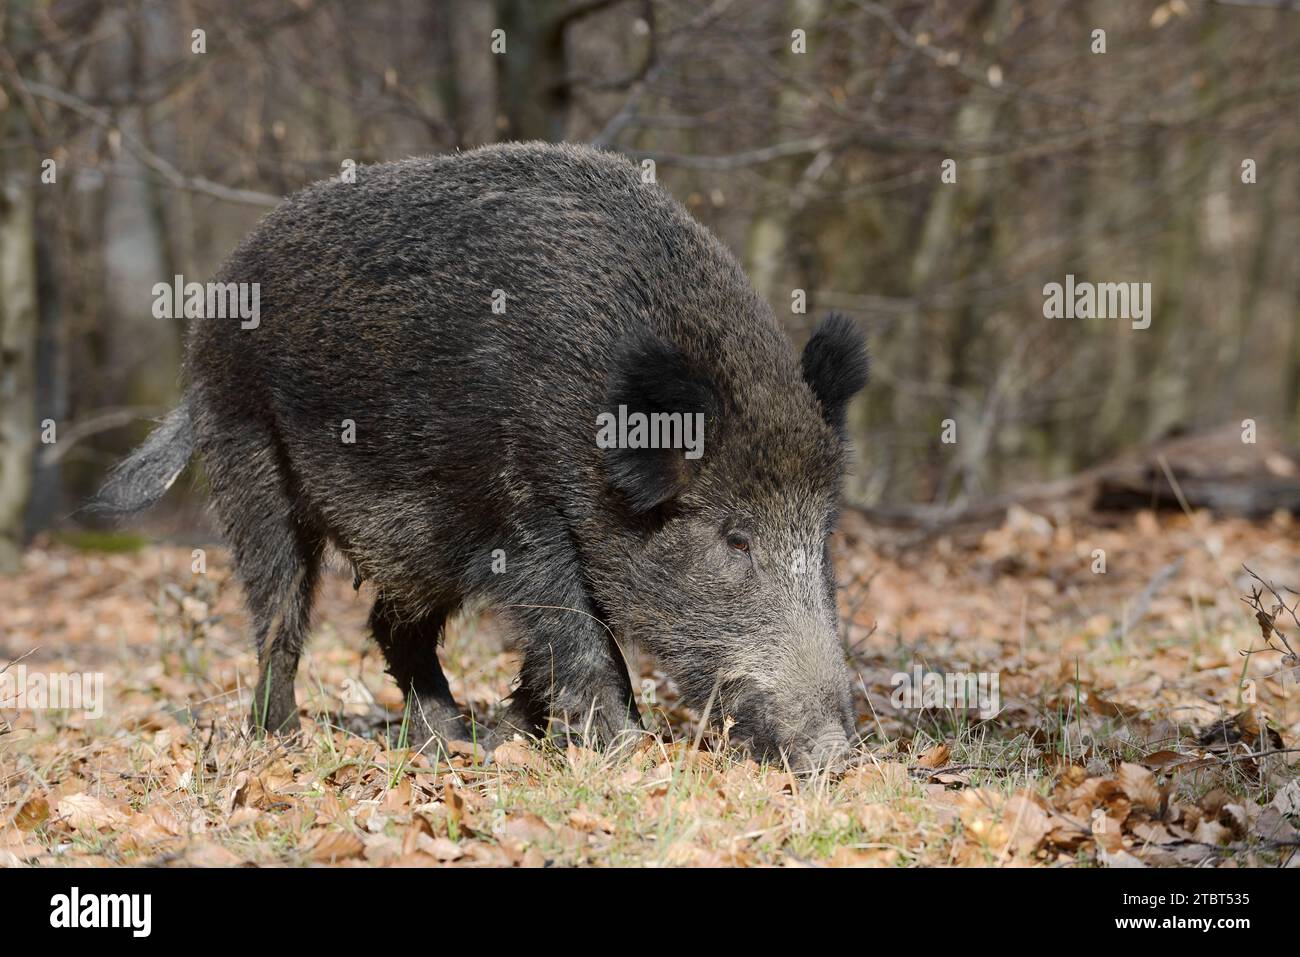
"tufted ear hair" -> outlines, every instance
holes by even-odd
[[[850,399],[867,384],[869,376],[869,358],[864,336],[850,318],[832,313],[821,322],[803,350],[802,367],[804,377],[820,404],[824,419],[838,431],[843,431],[847,406]]]
[[[705,435],[717,421],[720,403],[711,379],[692,365],[676,346],[653,337],[645,337],[628,344],[616,360],[605,409],[598,418],[598,444],[603,448],[609,484],[620,492],[635,513],[645,513],[675,498],[686,489],[705,450]]]

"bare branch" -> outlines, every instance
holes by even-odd
[[[136,137],[119,126],[110,112],[94,105],[74,95],[39,82],[24,79],[20,82],[30,94],[57,104],[82,116],[104,129],[116,132],[124,146],[145,166],[158,174],[171,187],[210,196],[224,201],[264,207],[278,206],[282,198],[257,191],[228,187],[202,177],[186,175],[164,158],[150,150]]]
[[[125,426],[140,419],[160,415],[166,410],[155,407],[128,406],[103,410],[85,419],[79,420],[63,430],[56,443],[43,449],[38,461],[40,467],[48,467],[60,462],[77,443],[93,435]]]

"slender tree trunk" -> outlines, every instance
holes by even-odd
[[[569,116],[570,96],[567,81],[567,57],[561,16],[570,5],[568,0],[497,0],[498,28],[505,30],[506,52],[497,56],[499,97],[505,120],[507,139],[561,141],[566,137]]]
[[[37,437],[35,398],[35,373],[38,326],[34,193],[33,174],[37,167],[29,150],[22,150],[4,179],[0,205],[0,571],[16,571],[24,535],[24,517],[31,485],[32,466]]]

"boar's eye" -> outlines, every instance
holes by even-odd
[[[726,541],[729,548],[737,552],[746,553],[750,552],[750,540],[748,536],[742,532],[734,531],[727,534]]]

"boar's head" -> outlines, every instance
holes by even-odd
[[[689,358],[683,349],[655,339],[637,343],[618,362],[609,404],[629,411],[700,413],[704,422],[703,450],[612,448],[604,452],[607,481],[631,530],[602,603],[625,634],[654,655],[695,709],[709,708],[715,725],[731,720],[730,738],[762,756],[805,770],[835,763],[856,736],[848,673],[838,632],[834,572],[828,550],[844,466],[846,404],[867,380],[867,355],[862,337],[848,320],[832,315],[810,338],[800,364],[774,326],[720,341]]]

